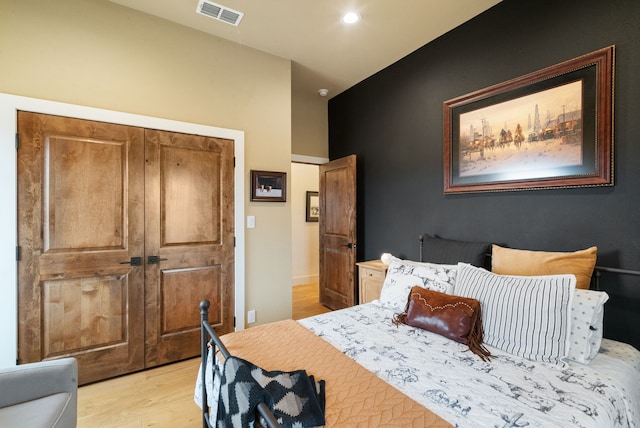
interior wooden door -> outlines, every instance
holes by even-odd
[[[351,306],[357,303],[357,290],[355,278],[357,234],[356,199],[356,156],[352,155],[320,165],[320,179],[319,194],[320,198],[319,239],[320,252],[319,267],[319,291],[320,303],[335,310]]]
[[[144,365],[144,332],[143,267],[134,262],[144,253],[144,132],[141,128],[24,112],[18,112],[19,145],[18,154],[18,238],[19,242],[18,285],[18,316],[19,363],[70,356],[79,360],[79,383],[85,383],[141,369]]]
[[[147,129],[145,136],[146,154],[146,252],[145,256],[146,270],[145,292],[146,342],[145,358],[147,367],[191,357],[199,354],[200,321],[198,307],[200,301],[205,298],[211,302],[209,321],[220,335],[234,330],[234,243],[233,140],[221,139]]]

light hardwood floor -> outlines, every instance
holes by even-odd
[[[195,383],[200,359],[196,358],[80,387],[78,394],[78,428],[99,428],[184,427],[201,427],[201,414],[193,399]]]
[[[319,293],[318,284],[310,284],[306,285],[293,286],[292,297],[292,318],[296,320],[330,311],[330,309],[324,306],[319,303]]]
[[[80,387],[78,395],[78,428],[140,428],[149,427],[194,428],[202,426],[200,410],[193,401],[195,383],[200,361],[198,357],[184,361]],[[293,286],[292,299],[292,311],[294,320],[330,311],[318,303],[318,284]]]

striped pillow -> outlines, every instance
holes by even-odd
[[[484,334],[484,343],[512,354],[532,360],[554,364],[563,364],[562,359],[568,355],[569,347],[571,306],[576,280],[575,275],[521,276],[508,276],[498,275],[467,264],[460,263],[454,293],[461,296],[477,299],[481,303]]]

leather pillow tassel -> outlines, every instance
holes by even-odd
[[[467,345],[471,351],[480,357],[483,361],[487,361],[491,355],[487,348],[483,345],[483,334],[481,308],[479,301],[475,299],[441,293],[418,286],[414,286],[409,294],[404,313],[395,314],[392,321],[396,326],[400,323],[419,328],[438,334],[460,343]]]

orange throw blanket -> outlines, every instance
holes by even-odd
[[[285,371],[304,370],[318,380],[326,380],[326,411],[325,418],[327,427],[452,427],[449,423],[430,411],[352,360],[330,344],[317,336],[293,320],[287,320],[251,328],[222,336],[222,340],[228,348],[231,354],[245,359],[267,370],[280,370]]]

